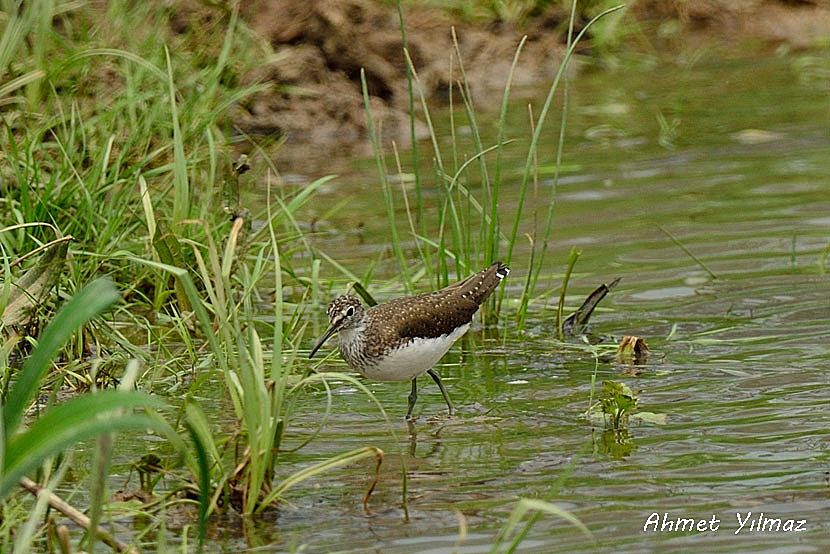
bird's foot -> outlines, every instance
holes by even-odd
[[[455,412],[446,412],[448,413],[438,414],[434,415],[427,418],[427,423],[434,424],[446,423],[454,421],[456,419]]]

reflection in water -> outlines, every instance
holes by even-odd
[[[417,421],[410,420],[406,420],[408,430],[409,446],[408,455],[412,458],[430,459],[436,456],[439,452],[441,448],[440,431],[440,427],[433,432],[426,434],[426,440],[421,439],[422,444],[426,443],[429,449],[424,453],[416,455],[416,451],[418,444],[418,433],[419,429],[424,430],[424,423],[418,424]]]
[[[617,460],[621,460],[629,456],[636,448],[633,438],[628,429],[607,429],[600,431],[593,432],[595,453],[605,455]]]

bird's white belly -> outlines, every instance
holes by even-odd
[[[459,327],[449,334],[442,335],[436,338],[416,338],[406,346],[390,351],[376,364],[361,371],[364,376],[372,380],[387,381],[407,381],[424,373],[435,365],[451,347],[455,341],[463,335],[471,325],[468,323]]]

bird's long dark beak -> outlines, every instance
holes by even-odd
[[[309,355],[310,360],[315,354],[324,344],[338,329],[336,325],[331,325],[324,334],[318,341],[312,349]]]

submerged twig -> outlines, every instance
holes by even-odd
[[[563,330],[566,335],[574,336],[580,334],[587,326],[590,318],[594,310],[601,300],[605,298],[609,291],[618,284],[621,279],[618,277],[608,284],[602,284],[589,294],[578,309],[565,319],[563,326]]]
[[[83,528],[88,532],[92,532],[90,519],[84,514],[69,504],[61,498],[52,492],[42,487],[30,479],[23,477],[20,481],[21,486],[36,497],[47,495],[49,506],[61,513]],[[137,554],[137,550],[129,545],[120,541],[105,530],[98,526],[94,531],[95,536],[114,550],[123,553]]]
[[[563,280],[556,314],[556,327],[557,337],[560,341],[564,339],[563,317],[565,298],[569,280],[575,264],[581,253],[581,251],[572,246],[567,263],[566,270]]]
[[[379,481],[380,477],[380,471],[384,457],[384,453],[381,449],[375,448],[376,465],[374,478],[369,488],[363,498],[363,502],[364,510],[368,511],[368,506],[369,500]]]

